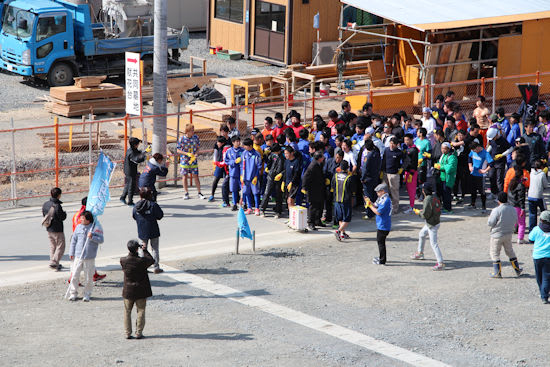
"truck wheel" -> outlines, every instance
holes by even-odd
[[[74,74],[72,68],[68,64],[64,63],[59,63],[54,65],[50,71],[48,75],[48,83],[51,87],[72,85],[73,79]]]

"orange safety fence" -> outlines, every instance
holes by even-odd
[[[487,107],[492,111],[502,106],[507,114],[517,111],[522,99],[516,84],[538,84],[540,99],[545,100],[550,94],[550,72],[538,73],[456,82],[423,85],[409,88],[400,86],[349,91],[345,94],[323,96],[310,93],[270,102],[207,109],[197,106],[186,111],[161,115],[167,119],[166,137],[169,171],[168,176],[157,181],[182,185],[176,148],[177,141],[184,133],[187,125],[192,124],[201,142],[198,158],[202,186],[209,184],[213,173],[212,156],[214,145],[227,116],[235,116],[241,136],[247,136],[252,128],[263,129],[265,117],[273,117],[277,111],[285,116],[293,109],[301,114],[303,124],[311,124],[314,116],[318,114],[327,120],[328,110],[341,111],[341,104],[345,99],[352,104],[352,110],[358,114],[363,105],[368,102],[372,103],[374,113],[387,116],[403,110],[409,115],[420,115],[423,106],[432,106],[437,95],[452,90],[455,94],[454,100],[466,117],[470,117],[478,95],[485,95]],[[0,206],[24,204],[28,200],[49,196],[50,187],[60,186],[66,194],[77,194],[87,192],[100,149],[117,163],[110,187],[116,190],[124,185],[123,163],[129,137],[137,137],[145,142],[140,148],[145,149],[152,141],[155,115],[129,116],[97,120],[58,122],[57,117],[54,122],[40,126],[13,128],[0,130],[0,154],[5,162],[0,165]],[[209,188],[204,187],[202,193],[209,192]]]

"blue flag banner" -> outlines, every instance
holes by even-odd
[[[251,240],[253,239],[252,232],[248,223],[246,216],[242,207],[241,207],[238,213],[238,220],[239,236],[242,238],[247,238]]]
[[[86,210],[90,211],[95,217],[103,214],[105,206],[110,199],[109,185],[112,174],[117,164],[113,162],[101,151],[91,184],[88,195]]]
[[[315,29],[319,29],[320,27],[320,16],[319,12],[314,16],[313,21],[313,28]]]

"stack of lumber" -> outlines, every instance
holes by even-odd
[[[95,114],[102,114],[112,112],[124,112],[125,106],[124,89],[116,85],[108,83],[101,83],[102,77],[82,77],[77,80],[75,85],[62,87],[52,87],[50,90],[50,99],[45,105],[45,109],[52,113],[67,117],[71,117],[80,116],[92,113]],[[83,84],[85,87],[78,86]]]
[[[78,152],[87,151],[89,147],[89,131],[81,131],[77,132],[73,131],[72,133],[68,132],[59,132],[58,142],[59,152]],[[114,146],[120,144],[120,139],[109,136],[107,132],[100,131],[100,132],[92,131],[92,145],[93,149],[97,149],[110,146]],[[55,133],[38,133],[38,135],[42,141],[43,145],[43,148],[55,148]]]
[[[429,51],[427,66],[454,63],[466,62],[471,60],[469,57],[472,47],[472,42],[460,43],[455,43],[439,45],[433,45]],[[468,80],[469,74],[471,68],[471,64],[461,64],[463,65],[458,65],[434,68],[430,68],[428,74],[428,80],[431,81],[431,75],[434,75],[434,79],[435,83],[446,83],[456,81],[461,81]]]

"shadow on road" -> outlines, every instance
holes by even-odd
[[[237,274],[248,273],[248,271],[244,270],[231,270],[221,267],[223,268],[209,269],[204,268],[200,269],[193,269],[183,270],[186,272],[192,274],[207,274],[222,275]]]
[[[254,340],[253,334],[229,333],[208,333],[206,334],[182,334],[160,335],[154,335],[146,336],[147,339],[171,339],[175,338],[192,339],[222,340]]]

